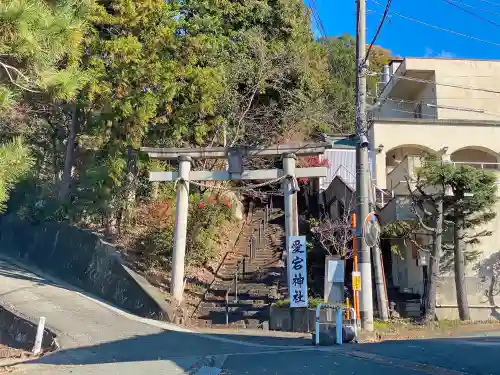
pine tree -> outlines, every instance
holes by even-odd
[[[83,51],[81,43],[85,33],[85,22],[83,18],[89,4],[86,0],[0,0],[0,108],[5,112],[8,108],[12,108],[26,96],[32,100],[37,100],[42,95],[50,93],[56,98],[63,100],[69,100],[73,98],[85,77],[79,70],[78,66],[80,57]]]
[[[465,268],[467,263],[477,259],[480,254],[471,246],[479,244],[481,237],[491,235],[490,231],[481,228],[495,217],[494,206],[497,200],[497,191],[496,176],[483,170],[464,165],[454,165],[450,163],[445,163],[434,156],[428,155],[423,160],[422,167],[416,170],[416,181],[408,181],[408,185],[414,213],[417,220],[413,222],[397,222],[390,225],[385,230],[393,236],[401,237],[413,243],[422,250],[430,252],[429,267],[429,275],[426,286],[425,319],[434,319],[437,280],[440,274],[440,269],[449,258],[453,260],[457,302],[460,320],[469,320],[470,316],[468,306],[465,279]],[[429,247],[424,247],[415,241],[414,234],[422,229],[431,234],[432,240]],[[443,233],[448,229],[453,230],[454,238],[451,244],[443,243]]]

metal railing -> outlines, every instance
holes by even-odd
[[[386,191],[382,188],[376,185],[375,183],[371,182],[372,187],[372,191],[373,197],[375,202],[380,202],[380,203],[383,207],[390,199],[394,198],[394,194],[392,191],[388,192]],[[345,170],[353,179],[354,183],[354,188],[355,190],[355,185],[356,177],[350,170],[343,165],[341,164],[337,169],[334,174],[334,176],[340,175],[338,174],[340,170],[341,169]]]
[[[235,273],[232,279],[232,281],[235,293],[234,303],[237,304],[238,302],[238,292],[239,272],[240,266],[243,262],[243,268],[245,271],[245,266],[244,264],[245,258],[243,258],[243,261],[238,261]],[[229,295],[231,290],[231,286],[226,290],[225,297],[225,318],[226,326],[229,326],[229,315],[230,311],[229,304]]]
[[[348,310],[350,312],[349,316],[350,316],[349,322],[346,326],[352,327],[354,334],[354,342],[358,343],[357,328],[357,321],[355,309],[351,307],[348,308],[330,305],[328,304],[319,304],[316,309],[315,336],[315,345],[318,346],[320,345],[320,324],[331,324],[331,322],[320,322],[320,314],[322,308],[330,308],[336,311],[335,329],[336,337],[335,341],[337,345],[343,345],[343,336],[344,316]]]
[[[453,166],[454,165],[465,165],[480,169],[488,169],[499,170],[500,168],[500,163],[496,162],[475,162],[459,161],[461,162],[456,161],[452,161]]]
[[[207,295],[211,290],[212,286],[213,286],[217,279],[217,275],[220,270],[225,262],[226,258],[231,254],[235,254],[234,253],[233,251],[228,251],[224,256],[220,263],[219,264],[215,272],[214,271],[214,276],[211,282],[207,288],[206,289],[202,297],[195,308],[191,315],[191,318],[193,318],[195,314],[204,300],[205,300]]]
[[[270,205],[266,205],[264,218],[258,221],[258,228],[255,228],[249,239],[247,252],[237,264],[235,273],[231,281],[230,287],[226,289],[225,298],[225,315],[226,325],[229,325],[229,316],[230,312],[229,303],[229,296],[232,288],[234,288],[235,297],[233,303],[237,304],[239,301],[238,285],[240,280],[246,281],[248,276],[247,271],[248,264],[252,264],[256,256],[257,250],[264,248],[267,244],[266,237],[266,233],[272,210],[272,202]],[[241,272],[239,271],[241,266]]]

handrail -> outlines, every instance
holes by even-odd
[[[227,251],[214,273],[214,275],[213,279],[205,291],[202,297],[195,308],[191,315],[191,319],[197,311],[199,307],[206,297],[206,296],[217,279],[217,275],[229,254],[234,254],[234,252],[232,251]]]
[[[500,163],[498,162],[477,162],[459,161],[452,161],[450,162],[454,165],[458,164],[459,165],[465,165],[474,166],[478,165],[482,168],[480,169],[485,169],[484,165],[500,166]],[[488,169],[493,169],[491,168],[485,168]]]
[[[315,336],[315,345],[318,346],[320,345],[320,324],[329,324],[329,322],[323,323],[320,322],[320,313],[322,308],[331,308],[336,310],[336,322],[335,326],[336,334],[336,345],[343,345],[343,339],[342,335],[343,331],[343,317],[345,311],[349,311],[352,315],[350,320],[354,321],[354,324],[352,325],[354,332],[354,342],[358,343],[357,328],[357,319],[355,309],[351,307],[348,308],[336,306],[328,304],[319,304],[316,309]]]
[[[337,176],[339,170],[342,168],[347,172],[348,172],[351,177],[356,178],[356,176],[346,167],[342,164],[341,163],[335,172],[335,176]],[[383,193],[383,194],[392,196],[392,194],[388,192],[384,191],[384,189],[376,185],[375,183],[371,182],[371,185],[377,189],[375,190],[377,190]]]
[[[234,303],[238,303],[238,276],[240,265],[242,261],[238,261],[236,268],[236,270],[233,276],[232,281],[234,282],[235,298]],[[229,294],[231,290],[231,282],[229,288],[227,288],[225,295],[225,316],[226,326],[229,326]],[[243,263],[244,265],[245,259],[245,258],[243,258]]]
[[[195,314],[205,299],[207,294],[211,291],[212,286],[213,286],[217,279],[217,275],[220,270],[225,262],[226,259],[229,254],[234,254],[236,253],[233,250],[227,251],[214,273],[214,275],[213,279],[203,294],[202,298],[200,300],[191,315],[191,318],[193,318]],[[240,239],[243,232],[243,228],[245,227],[246,223],[246,221],[241,227],[236,240],[233,245],[232,249],[234,249],[237,245]]]

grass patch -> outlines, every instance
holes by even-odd
[[[309,298],[308,301],[308,307],[316,309],[318,305],[323,304],[325,303],[323,299],[321,298]],[[284,300],[279,300],[272,304],[273,307],[280,308],[289,308],[290,306],[290,300],[288,299],[282,299]]]

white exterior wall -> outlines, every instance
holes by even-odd
[[[438,83],[420,83],[410,82],[405,90],[405,80],[399,80],[398,92],[399,102],[391,91],[396,88],[396,78],[388,86],[383,95],[386,99],[374,115],[375,119],[370,129],[370,138],[373,148],[379,151],[375,157],[375,178],[378,186],[387,188],[387,175],[394,167],[387,167],[387,161],[392,162],[392,155],[399,161],[411,150],[421,150],[439,152],[447,148],[446,155],[453,157],[453,153],[460,151],[455,157],[455,161],[470,162],[500,162],[500,61],[437,59],[416,59],[408,58],[402,63],[397,74],[418,77],[425,74],[433,78],[428,80]],[[480,230],[486,229],[492,231],[492,236],[482,237],[475,249],[481,252],[479,260],[468,265],[466,272],[468,288],[468,299],[474,319],[480,316],[486,318],[490,317],[490,309],[485,308],[490,304],[484,294],[490,285],[483,285],[475,267],[480,263],[500,262],[500,201],[495,206],[497,217]],[[394,285],[402,292],[406,290],[419,294],[423,294],[423,273],[412,253],[412,247],[400,244],[404,259],[392,254],[392,269]],[[437,305],[441,305],[441,317],[456,318],[456,309],[445,307],[455,303],[453,278],[450,272],[449,278],[439,286]],[[415,120],[414,112],[416,105],[422,102],[422,119]],[[496,296],[493,303],[500,306],[500,296]],[[399,178],[395,170],[391,181]],[[437,105],[436,109],[426,104]],[[496,170],[498,174],[500,182],[500,170]],[[483,166],[490,169],[495,166]]]
[[[500,61],[482,60],[438,59],[411,59],[406,59],[406,71],[414,70],[419,71],[433,71],[435,76],[437,104],[441,106],[437,111],[438,119],[498,120],[500,113],[498,106],[500,99]],[[486,112],[481,113],[442,108],[442,106],[449,106],[481,110]],[[472,90],[467,88],[480,89],[499,92],[496,93],[478,90]],[[445,85],[458,86],[462,87],[451,87]]]
[[[500,123],[478,123],[466,121],[446,121],[428,122],[424,120],[418,121],[408,121],[389,120],[385,121],[375,121],[372,125],[370,131],[371,140],[375,147],[383,146],[380,152],[375,155],[375,178],[377,185],[383,188],[387,188],[386,175],[386,155],[396,149],[406,146],[419,148],[430,151],[439,152],[444,146],[448,147],[447,153],[450,155],[461,149],[468,148],[486,151],[492,155],[500,162]]]

